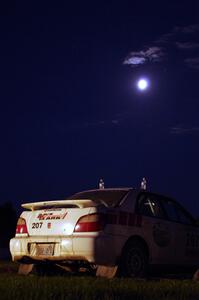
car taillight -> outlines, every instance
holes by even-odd
[[[89,214],[91,215],[87,215],[80,218],[77,223],[75,227],[74,232],[94,232],[103,230],[103,229],[106,224],[105,220],[105,216],[101,214]]]
[[[19,218],[17,222],[16,230],[16,234],[28,234],[28,232],[25,219],[21,218]]]

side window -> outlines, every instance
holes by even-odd
[[[178,216],[179,217],[179,221],[184,224],[190,225],[194,225],[193,222],[193,221],[189,215],[180,207],[178,206],[176,207]]]
[[[162,202],[164,208],[167,215],[169,219],[170,220],[174,222],[179,222],[179,217],[177,212],[175,203],[174,202],[169,200],[170,199],[164,199]]]
[[[177,204],[169,199],[163,198],[162,201],[163,206],[167,215],[170,221],[177,222],[189,225],[194,225],[194,221],[193,220],[186,211]]]
[[[156,199],[154,195],[143,193],[145,194],[141,194],[138,199],[138,204],[137,209],[138,213],[142,214],[143,215],[153,217],[162,218],[164,217],[164,213],[161,206],[160,205],[159,201]]]

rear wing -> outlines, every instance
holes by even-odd
[[[98,205],[98,204],[93,201],[89,199],[78,199],[72,200],[68,199],[70,200],[57,200],[40,202],[28,203],[22,204],[21,206],[26,209],[33,211],[43,209],[63,208],[79,208],[94,207]]]

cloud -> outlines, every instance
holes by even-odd
[[[165,56],[164,49],[161,47],[150,47],[149,49],[133,52],[131,52],[124,61],[123,64],[129,65],[136,66],[144,64],[148,62],[152,62],[152,63],[161,61],[164,57]]]
[[[114,119],[100,120],[93,121],[83,122],[82,123],[77,125],[76,123],[76,127],[87,128],[101,127],[108,126],[117,126],[120,122],[120,120],[115,118]]]
[[[199,49],[199,43],[182,42],[181,42],[177,42],[175,43],[177,48],[179,49],[186,50],[192,50]]]
[[[161,43],[174,42],[177,40],[185,40],[191,36],[198,34],[199,28],[199,24],[193,24],[195,25],[191,25],[183,27],[175,27],[168,33],[162,35],[156,40],[154,41],[157,43]]]
[[[123,64],[132,66],[133,67],[137,67],[144,64],[162,62],[167,58],[168,62],[172,55],[178,55],[178,60],[182,59],[181,60],[184,66],[195,69],[195,70],[199,70],[199,65],[198,61],[199,55],[199,24],[188,25],[190,26],[179,27],[175,27],[169,32],[162,35],[157,39],[151,42],[151,45],[145,46],[143,50],[130,52],[128,56],[124,60]]]
[[[198,31],[199,31],[199,24],[191,24],[193,25],[183,26],[185,27],[180,27],[178,26],[174,27],[173,32],[174,33],[178,33],[189,34],[194,33]]]
[[[138,53],[133,55],[132,53],[125,59],[124,64],[135,65],[135,66],[137,65],[144,64],[146,61],[147,60],[143,57],[137,56],[141,54]]]
[[[119,122],[119,120],[112,120],[111,123],[115,125],[117,125]]]
[[[199,133],[199,127],[188,127],[178,126],[174,126],[176,127],[171,127],[170,129],[170,133],[173,134],[178,135],[182,135],[195,133]]]
[[[193,69],[198,70],[199,70],[199,57],[196,57],[192,58],[188,58],[184,60],[186,61],[184,61],[187,66]]]

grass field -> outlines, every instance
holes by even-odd
[[[41,277],[34,275],[22,276],[16,274],[17,266],[16,264],[11,264],[1,263],[0,270],[0,300],[8,299],[21,300],[25,299],[29,300],[64,299],[80,299],[78,300],[94,299],[98,300],[105,299],[105,300],[112,299],[131,299],[164,300],[169,299],[186,300],[195,300],[199,299],[199,283],[191,280],[168,280],[164,279],[160,280],[150,280],[146,281],[142,280],[124,279],[115,278],[110,280],[106,279],[90,277],[67,276],[51,277]]]

